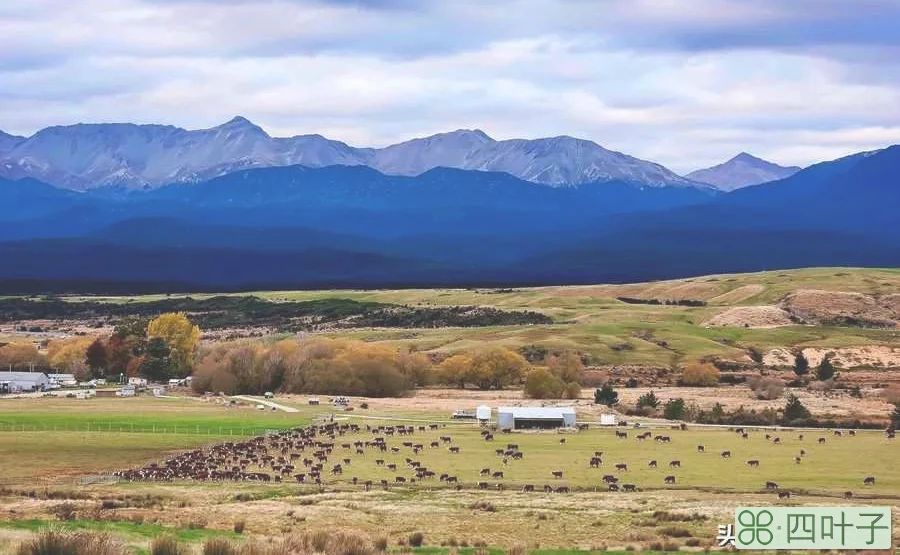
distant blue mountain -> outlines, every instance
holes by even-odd
[[[900,146],[815,165],[777,182],[751,186],[726,194],[694,187],[653,187],[627,182],[608,182],[570,187],[551,187],[524,181],[505,173],[436,168],[415,177],[389,176],[364,166],[284,167],[242,170],[193,185],[178,184],[147,191],[104,187],[83,193],[61,190],[36,181],[0,181],[0,280],[95,283],[122,282],[144,290],[151,283],[218,289],[273,287],[576,283],[643,280],[711,273],[823,265],[900,266]]]

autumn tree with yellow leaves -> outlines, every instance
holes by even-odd
[[[200,343],[200,329],[189,320],[184,313],[166,313],[150,321],[147,328],[148,346],[155,339],[162,340],[168,348],[168,356],[170,363],[170,373],[181,376],[189,375],[192,371]],[[148,355],[152,354],[148,349]]]

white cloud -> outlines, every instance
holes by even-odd
[[[381,146],[417,136],[460,128],[482,128],[496,138],[574,135],[683,171],[720,162],[744,150],[780,163],[800,165],[900,142],[900,85],[890,40],[799,48],[796,44],[818,37],[800,29],[791,44],[756,44],[747,38],[745,29],[797,21],[797,5],[774,1],[708,0],[688,11],[672,0],[647,0],[598,4],[584,0],[514,0],[505,4],[472,0],[416,4],[394,9],[365,8],[366,4],[284,1],[262,3],[113,0],[85,0],[76,5],[52,0],[0,6],[0,129],[27,135],[44,126],[85,121],[130,121],[207,128],[242,113],[276,136],[317,133],[360,146]],[[845,16],[836,0],[826,0],[812,19]],[[719,34],[730,30],[738,40],[732,49],[722,43]],[[882,8],[887,4],[867,0],[859,10]],[[880,58],[858,64],[870,47]],[[642,27],[660,35],[652,41],[639,34]]]

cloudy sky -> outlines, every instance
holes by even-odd
[[[900,142],[900,0],[64,0],[23,0],[0,3],[0,130],[26,136],[48,125],[94,122],[166,123],[188,128],[212,127],[240,113],[276,136],[317,133],[358,146],[381,146],[410,138],[460,128],[481,128],[496,139],[568,135],[591,139],[609,148],[661,163],[682,172],[717,163],[744,150],[780,163],[802,165]]]

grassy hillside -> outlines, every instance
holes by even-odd
[[[892,324],[900,317],[900,269],[815,268],[811,269],[714,276],[634,284],[501,289],[440,289],[258,292],[254,295],[274,301],[304,301],[338,299],[428,307],[487,305],[505,310],[533,310],[553,317],[553,325],[523,325],[471,328],[407,329],[357,329],[332,332],[337,335],[373,341],[386,341],[432,351],[453,352],[488,343],[517,347],[534,344],[553,349],[578,349],[602,364],[668,365],[713,356],[736,359],[745,358],[750,347],[761,349],[808,347],[835,348],[897,345],[900,335],[897,327],[868,328],[857,325],[817,325],[838,301],[847,301],[847,315],[860,318],[877,309],[880,320]],[[792,324],[780,303],[796,292],[817,292],[803,298],[802,314],[819,310],[805,325]],[[704,306],[633,304],[620,301],[618,297],[663,301],[688,300],[705,302]],[[136,297],[100,297],[107,302],[140,302],[163,299],[164,295]],[[746,310],[726,316],[724,326],[707,327],[703,324],[728,311],[742,307]],[[763,327],[771,313],[775,315],[774,327]]]

